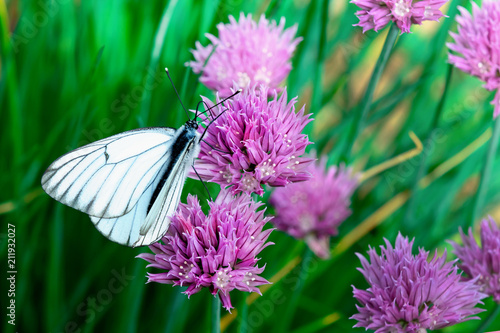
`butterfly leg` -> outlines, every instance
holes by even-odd
[[[203,141],[205,143],[211,148],[216,151],[226,154],[233,154],[230,152],[223,151],[214,147],[206,141],[202,139],[200,140]]]
[[[208,194],[208,196],[210,200],[210,201],[214,201],[213,200],[207,187],[205,183],[200,176],[197,171],[194,165],[194,161],[193,160],[192,167],[193,169],[196,174],[201,182],[202,182],[203,185]]]

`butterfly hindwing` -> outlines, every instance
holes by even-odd
[[[154,189],[158,182],[159,181],[155,181],[146,189],[134,208],[126,214],[122,216],[114,218],[106,218],[90,216],[91,221],[92,221],[97,229],[107,238],[117,243],[128,246],[133,246],[139,238],[139,230],[147,215],[147,211]]]
[[[140,236],[134,246],[140,246],[150,244],[159,240],[167,231],[170,224],[170,219],[174,214],[177,208],[181,195],[188,169],[192,164],[192,160],[198,155],[199,151],[198,137],[195,135],[188,144],[184,146],[182,151],[178,152],[178,157],[172,159],[173,166],[160,192],[154,202],[146,218],[139,231]]]

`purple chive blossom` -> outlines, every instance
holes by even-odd
[[[480,319],[474,315],[484,310],[476,307],[486,295],[480,292],[478,286],[472,281],[462,281],[454,262],[446,262],[446,252],[440,257],[435,253],[433,259],[427,261],[429,253],[420,247],[418,255],[412,255],[413,239],[410,243],[408,238],[398,234],[394,249],[389,241],[385,239],[386,247],[381,246],[381,255],[378,255],[375,249],[370,247],[368,252],[370,263],[362,254],[357,253],[362,265],[358,270],[362,273],[370,286],[366,291],[353,287],[354,296],[362,306],[357,306],[358,313],[350,318],[359,321],[354,327],[363,327],[367,330],[373,330],[377,333],[401,332],[416,333],[439,329],[472,319]]]
[[[454,248],[454,252],[460,261],[458,267],[464,271],[467,275],[467,279],[477,278],[476,283],[480,286],[480,290],[493,297],[495,302],[500,303],[500,229],[491,217],[482,221],[480,234],[482,247],[479,246],[474,237],[470,228],[467,236],[460,230],[463,246],[459,246],[457,243],[451,242]]]
[[[205,47],[196,41],[196,50],[192,50],[195,60],[186,64],[196,73],[202,73],[200,81],[209,88],[217,92],[223,97],[229,96],[234,82],[241,90],[259,83],[275,90],[286,79],[292,67],[290,60],[295,48],[302,38],[294,38],[297,30],[297,24],[290,28],[284,29],[286,19],[282,17],[278,25],[275,21],[270,22],[262,15],[258,23],[253,20],[251,15],[246,16],[241,12],[238,23],[233,16],[229,16],[230,23],[226,24],[220,23],[217,27],[219,37],[209,34],[205,34],[211,43]]]
[[[439,8],[449,0],[351,0],[352,3],[361,8],[361,10],[357,11],[356,15],[360,21],[354,26],[359,26],[363,28],[363,33],[372,29],[377,31],[385,27],[392,20],[403,33],[410,33],[410,28],[412,24],[416,24],[421,25],[423,21],[429,20],[438,21],[443,15]]]
[[[319,163],[310,165],[307,170],[312,174],[311,180],[305,182],[292,184],[285,187],[274,190],[270,198],[270,203],[276,208],[276,216],[273,223],[277,228],[299,239],[304,239],[315,254],[322,258],[328,258],[330,253],[329,248],[330,237],[338,235],[338,227],[351,213],[350,207],[352,194],[358,185],[357,176],[353,176],[351,170],[342,166],[326,168],[326,158],[322,158]]]
[[[268,101],[267,88],[262,86],[257,90],[251,88],[235,96],[221,105],[212,109],[211,114],[216,117],[223,112],[208,128],[204,140],[201,144],[201,151],[195,163],[195,169],[203,180],[215,182],[223,186],[232,186],[233,193],[241,192],[263,194],[262,184],[273,186],[284,186],[288,183],[302,181],[309,179],[310,175],[306,170],[307,166],[314,159],[300,157],[305,151],[306,146],[310,144],[307,135],[301,133],[307,123],[311,121],[309,115],[304,115],[304,106],[296,114],[295,109],[296,97],[288,103],[286,89],[279,98],[275,91],[273,100]],[[210,107],[214,104],[204,97],[205,104]],[[212,117],[205,119],[205,125],[209,124]],[[191,173],[191,177],[198,179],[197,174]],[[205,130],[200,127],[200,133]]]
[[[263,272],[265,266],[259,268],[257,264],[259,251],[274,243],[266,242],[272,229],[263,230],[264,226],[272,217],[264,217],[264,210],[256,211],[263,204],[252,201],[251,197],[244,194],[234,198],[228,191],[222,190],[215,202],[209,202],[210,209],[208,216],[204,214],[196,197],[189,194],[186,204],[180,204],[176,214],[173,218],[168,233],[162,238],[163,244],[159,242],[149,246],[154,253],[144,253],[137,256],[151,263],[147,267],[154,267],[165,271],[160,273],[148,273],[148,282],[154,282],[184,286],[188,288],[184,293],[190,296],[196,293],[206,286],[214,296],[218,293],[224,307],[229,311],[232,307],[229,292],[235,289],[243,291],[260,293],[257,286],[270,283],[259,275]]]
[[[484,86],[488,91],[498,90],[492,103],[494,106],[494,119],[500,114],[500,74],[500,36],[499,32],[500,20],[500,2],[484,0],[481,9],[476,3],[472,2],[472,15],[464,8],[459,6],[458,8],[461,14],[456,19],[458,26],[458,33],[450,33],[454,40],[454,43],[447,43],[448,48],[458,54],[449,54],[449,62],[461,70],[485,82]]]

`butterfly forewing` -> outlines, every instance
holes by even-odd
[[[128,131],[90,144],[70,152],[58,159],[50,165],[42,178],[42,187],[51,196],[62,203],[95,217],[108,219],[123,216],[132,210],[159,174],[164,170],[169,158],[170,150],[176,131],[170,128],[157,127]]]

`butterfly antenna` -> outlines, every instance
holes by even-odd
[[[169,72],[168,68],[165,68],[166,73],[176,94],[181,105],[184,110],[185,111],[188,118],[189,119],[190,119],[189,114],[187,110],[183,104],[181,99],[170,75]]]
[[[195,118],[195,119],[203,114],[204,114],[208,111],[211,111],[211,109],[207,104],[206,102],[202,100],[203,101],[198,102],[196,109]],[[206,109],[206,111],[199,113],[198,112],[199,108],[201,104],[204,104]],[[213,116],[212,112],[209,112],[209,113],[214,119],[214,114]]]
[[[233,97],[242,92],[242,89],[238,89],[236,92],[224,99],[219,102],[206,110],[205,111],[200,113],[200,115],[201,115],[209,111],[210,111],[217,106],[223,103],[229,99]],[[206,105],[205,102],[204,104]]]
[[[210,125],[216,121],[219,117],[227,111],[230,109],[227,108],[224,110],[213,119],[206,127],[202,135],[201,134],[200,141],[201,141],[206,133]]]

